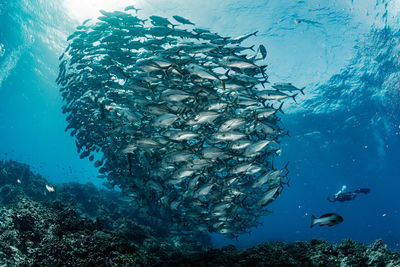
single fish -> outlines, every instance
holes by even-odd
[[[234,130],[241,127],[241,126],[245,124],[245,120],[241,118],[233,118],[235,119],[231,119],[221,124],[221,125],[219,128],[219,132],[224,132]]]
[[[213,134],[212,137],[214,140],[219,141],[236,141],[245,137],[247,135],[240,132],[234,131],[228,131],[226,132],[218,132]]]
[[[300,91],[304,96],[304,91],[305,87],[302,88],[298,88],[292,85],[291,83],[285,83],[281,82],[277,83],[274,83],[271,87],[280,91],[285,91],[289,92],[296,91]]]
[[[191,25],[195,25],[195,24],[191,22],[187,19],[180,16],[174,15],[173,18],[178,22],[184,24]]]
[[[165,114],[160,116],[153,122],[154,126],[159,127],[168,127],[174,123],[178,118],[178,116],[174,114]]]
[[[142,10],[137,8],[136,8],[132,5],[125,7],[125,9],[123,10],[127,11],[131,10],[135,10],[136,14],[139,10]]]
[[[206,123],[210,123],[212,122],[222,114],[216,112],[210,111],[203,111],[198,114],[191,120],[186,123],[189,125],[193,125]]]
[[[150,17],[151,23],[156,26],[170,26],[168,25],[174,26],[168,19],[163,17],[153,15],[151,16]]]
[[[280,186],[276,186],[278,187],[275,187],[268,189],[260,199],[257,204],[263,207],[267,205],[273,201],[279,194],[279,192]]]
[[[245,152],[244,150],[243,156],[244,156],[248,157],[257,155],[262,152],[262,150],[272,141],[270,140],[260,140],[246,147]]]
[[[312,215],[310,228],[312,228],[315,224],[319,223],[321,227],[322,226],[326,226],[324,225],[332,226],[340,223],[344,221],[344,219],[339,215],[335,213],[328,213],[322,215],[318,218],[317,218],[313,215]]]

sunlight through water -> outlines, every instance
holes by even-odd
[[[101,9],[106,11],[119,10],[123,10],[126,6],[131,5],[136,5],[141,1],[123,0],[83,0],[85,1],[79,0],[64,0],[63,4],[66,9],[68,14],[73,18],[81,22],[89,18],[95,18],[101,15],[99,12]]]

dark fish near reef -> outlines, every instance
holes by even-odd
[[[339,215],[335,213],[328,213],[320,216],[320,218],[316,218],[313,214],[312,216],[310,229],[311,228],[316,224],[319,223],[321,227],[322,226],[326,226],[324,225],[332,226],[340,223],[343,222],[343,218]]]

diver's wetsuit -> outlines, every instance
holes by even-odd
[[[340,201],[338,202],[350,201],[355,199],[358,194],[362,193],[366,194],[370,192],[370,189],[368,188],[362,188],[358,189],[353,192],[342,192],[334,196],[332,200],[329,196],[327,199],[328,201],[333,202]]]
[[[356,194],[362,193],[366,194],[370,192],[370,189],[368,188],[361,188],[356,190],[353,192],[358,193]]]

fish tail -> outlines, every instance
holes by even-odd
[[[310,228],[311,228],[316,224],[315,221],[317,219],[313,214],[311,218],[311,223]]]
[[[254,48],[255,45],[253,45],[248,48],[251,49],[253,51],[255,51]]]
[[[283,114],[285,114],[282,109],[282,107],[284,103],[283,101],[277,110],[281,112]]]
[[[287,132],[286,130],[286,135],[289,137],[291,137],[288,130]]]
[[[284,170],[288,171],[287,166],[288,168],[289,162],[289,160],[285,165],[283,169]]]
[[[265,81],[261,82],[262,87],[265,88],[265,85],[263,84],[267,83],[266,79]]]
[[[228,69],[225,73],[224,75],[228,78],[232,78],[229,76],[230,69]]]
[[[295,98],[298,94],[299,93],[296,94],[291,96],[296,103],[297,103],[296,99]]]
[[[265,72],[265,68],[269,65],[264,65],[259,67],[261,72],[262,72],[263,77],[266,79],[268,79],[263,75],[265,75],[264,70]]]
[[[287,182],[285,184],[289,187],[290,187],[290,183],[289,185],[290,181],[290,178],[288,178]]]

